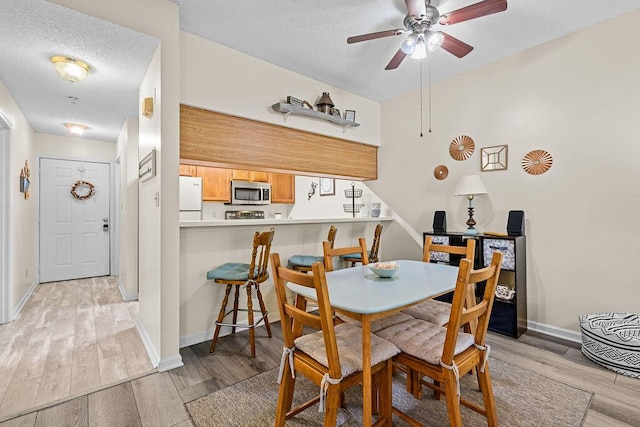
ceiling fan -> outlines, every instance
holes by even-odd
[[[441,15],[436,7],[432,6],[430,0],[405,0],[408,12],[403,22],[405,28],[388,30],[361,35],[349,37],[346,43],[351,44],[374,39],[410,33],[408,37],[402,41],[400,48],[384,69],[389,70],[397,68],[407,55],[419,59],[427,56],[427,51],[432,51],[440,47],[459,58],[463,57],[472,51],[473,47],[454,37],[440,31],[434,31],[430,28],[435,24],[450,25],[507,10],[507,0],[485,0],[445,14]]]

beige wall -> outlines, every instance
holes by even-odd
[[[380,105],[375,102],[292,72],[186,32],[180,32],[181,76],[180,98],[182,103],[207,109],[312,132],[374,145],[380,145]],[[335,106],[343,112],[347,109],[356,110],[356,121],[362,125],[357,128],[349,128],[343,133],[342,127],[320,120],[297,116],[289,116],[285,123],[282,114],[274,112],[271,105],[277,102],[284,102],[289,95],[302,99],[314,104],[323,92],[329,92]]]
[[[116,145],[111,142],[100,141],[74,137],[69,137],[46,134],[35,133],[35,148],[37,156],[42,157],[62,158],[76,160],[90,160],[108,162],[113,162],[116,158]]]
[[[158,120],[160,130],[154,136],[159,143],[157,147],[161,152],[155,186],[160,190],[160,206],[149,220],[159,225],[151,234],[159,239],[159,252],[143,253],[139,260],[140,272],[158,270],[152,275],[159,280],[149,283],[140,282],[140,306],[139,325],[146,345],[153,357],[158,357],[159,369],[164,370],[182,365],[178,345],[179,309],[179,261],[178,189],[179,117],[180,65],[178,7],[175,3],[164,0],[137,0],[133,2],[126,0],[97,1],[71,0],[53,0],[57,3],[97,17],[159,38],[161,57],[158,94],[162,106],[157,105],[153,120]],[[144,203],[150,202],[140,190],[141,216]],[[147,300],[141,293],[145,285],[150,293]],[[155,239],[146,234],[143,239]],[[148,98],[148,92],[140,95]]]
[[[13,126],[10,132],[11,144],[9,149],[10,175],[9,193],[10,203],[10,235],[5,237],[9,243],[9,263],[11,272],[9,297],[10,311],[9,315],[12,320],[23,304],[30,290],[38,282],[37,271],[37,210],[38,189],[37,180],[36,156],[34,148],[34,134],[33,130],[2,81],[0,81],[0,110]],[[20,172],[25,165],[25,160],[28,160],[31,174],[30,199],[24,200],[24,194],[18,191]]]
[[[138,119],[129,118],[124,124],[118,137],[116,144],[120,165],[121,174],[120,187],[120,206],[116,207],[119,211],[120,218],[119,225],[119,286],[125,299],[130,300],[138,298]]]
[[[382,145],[379,156],[379,180],[368,185],[417,231],[431,230],[433,210],[447,210],[449,230],[464,230],[466,218],[466,198],[452,196],[459,176],[479,173],[489,193],[476,199],[476,218],[479,229],[505,232],[508,210],[519,209],[525,210],[528,244],[528,310],[533,326],[543,331],[576,337],[578,314],[600,311],[638,311],[640,304],[637,275],[631,267],[640,260],[640,247],[634,244],[635,218],[640,207],[640,167],[640,131],[638,126],[640,82],[640,62],[632,53],[640,36],[640,15],[638,11],[545,44],[433,86],[433,133],[419,139],[419,119],[416,114],[418,91],[393,99],[382,105]],[[480,147],[508,144],[509,163],[507,171],[480,172]],[[545,175],[529,176],[521,168],[521,158],[533,149],[548,150],[553,156],[553,166]],[[475,139],[476,151],[468,161],[458,162],[449,157],[448,148],[452,139],[463,133]],[[433,170],[439,163],[449,167],[449,177],[441,182],[433,178]]]

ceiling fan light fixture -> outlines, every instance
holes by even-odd
[[[403,52],[408,55],[410,55],[414,52],[416,45],[418,37],[418,35],[414,33],[411,33],[406,39],[402,41],[400,47]]]
[[[87,76],[90,69],[89,65],[82,61],[76,59],[72,59],[64,56],[52,56],[50,59],[59,75],[66,80],[72,83],[83,81]]]
[[[65,126],[70,134],[73,136],[82,136],[85,130],[88,129],[88,126],[80,124],[72,123],[65,123]]]
[[[444,40],[444,35],[441,31],[437,31],[435,32],[429,32],[429,33],[426,38],[426,46],[428,50],[428,51],[432,52],[437,49],[441,46]]]
[[[424,37],[420,36],[415,46],[415,48],[411,56],[412,59],[423,59],[427,57],[427,45],[425,42]]]

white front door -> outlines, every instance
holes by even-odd
[[[110,193],[109,164],[105,163],[41,158],[40,163],[40,282],[47,282],[109,275],[110,237]],[[74,197],[71,191],[79,180],[88,184],[77,185]],[[92,187],[95,194],[89,195]]]

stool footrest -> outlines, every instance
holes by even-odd
[[[247,329],[254,328],[268,315],[268,312],[265,312],[264,315],[257,320],[252,324],[251,325],[247,324],[239,324],[220,322],[215,322],[216,327],[217,326],[223,326],[232,327],[243,328]],[[239,309],[239,311],[249,311],[246,309]],[[260,313],[262,312],[260,311],[252,310],[255,312]]]

